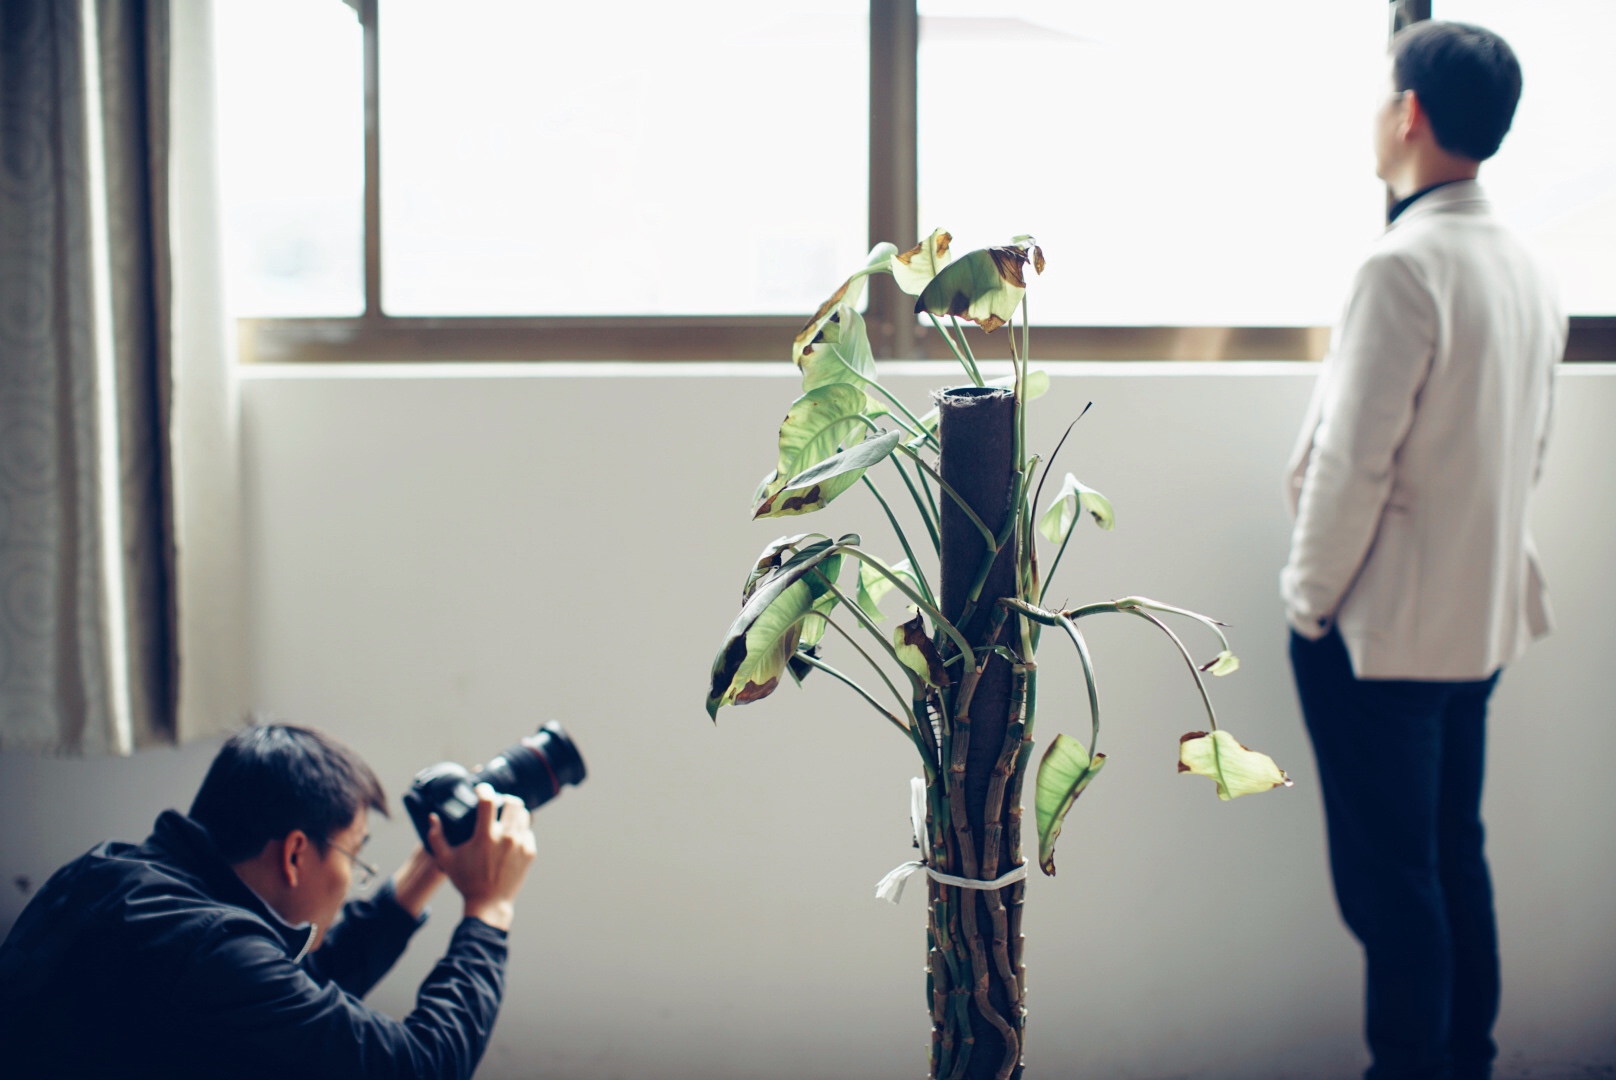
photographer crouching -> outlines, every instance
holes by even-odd
[[[500,1005],[514,904],[536,852],[529,809],[583,777],[582,761],[556,728],[567,772],[544,758],[544,739],[525,740],[476,776],[442,765],[421,775],[454,770],[463,782],[428,806],[419,784],[407,800],[424,842],[372,896],[343,902],[353,888],[364,889],[377,872],[362,857],[371,809],[387,815],[385,796],[374,772],[349,749],[310,729],[273,723],[236,734],[217,754],[187,815],[166,810],[143,844],[105,843],[56,872],[26,907],[0,949],[0,1038],[6,1075],[19,1077],[315,1078],[470,1078],[486,1047]],[[390,969],[424,919],[427,902],[446,877],[463,899],[463,915],[446,953],[421,985],[414,1010],[401,1022],[367,1007],[360,1000]],[[477,781],[502,777],[493,768],[510,758],[539,759],[552,787],[518,797]]]

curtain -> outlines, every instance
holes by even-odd
[[[244,710],[234,389],[218,277],[208,4],[186,0],[6,0],[0,7],[0,749],[123,754],[232,726]]]

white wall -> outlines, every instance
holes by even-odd
[[[799,522],[749,523],[747,497],[772,462],[774,430],[795,392],[786,363],[713,372],[691,367],[252,370],[244,387],[254,657],[261,705],[353,743],[398,792],[417,768],[443,758],[475,763],[551,717],[565,721],[586,754],[592,777],[536,816],[542,854],[518,915],[505,1008],[482,1077],[889,1077],[924,1071],[923,905],[913,894],[896,910],[872,899],[874,881],[910,854],[905,803],[913,749],[847,693],[822,678],[708,722],[701,708],[708,667],[756,551]],[[1278,479],[1314,370],[1303,365],[1143,366],[1053,365],[1054,389],[1033,407],[1032,445],[1047,451],[1087,400],[1095,401],[1058,463],[1110,495],[1118,511],[1116,533],[1080,532],[1054,595],[1078,601],[1142,593],[1212,613],[1232,623],[1243,669],[1214,687],[1223,723],[1291,771],[1295,788],[1223,805],[1207,781],[1175,774],[1177,735],[1203,725],[1183,664],[1146,625],[1120,619],[1093,627],[1111,764],[1066,825],[1056,880],[1034,875],[1029,891],[1030,1069],[1037,1076],[1346,1077],[1361,1069],[1358,953],[1332,908],[1313,765],[1292,695],[1275,583],[1288,538]],[[1616,747],[1608,696],[1616,580],[1606,561],[1616,549],[1616,369],[1564,370],[1555,443],[1535,516],[1561,628],[1506,675],[1495,700],[1487,810],[1503,940],[1506,991],[1499,1039],[1512,1066],[1616,1062],[1616,789],[1606,780]],[[0,927],[22,907],[18,876],[35,880],[106,835],[139,839],[161,807],[187,804],[217,742],[113,762],[0,756]],[[1071,650],[1046,638],[1038,734],[1087,733]],[[435,918],[372,1003],[400,1015],[452,929],[457,905],[445,892]],[[872,500],[857,490],[801,528],[860,531],[875,551],[898,552]],[[413,840],[403,818],[375,824],[372,850],[389,863]],[[887,381],[911,402],[950,380],[939,368],[917,368]]]

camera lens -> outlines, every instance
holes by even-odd
[[[472,778],[472,784],[487,782],[498,791],[518,796],[529,809],[537,808],[558,794],[562,786],[579,784],[586,777],[587,771],[580,754],[559,723],[551,722],[492,760]]]
[[[588,774],[580,753],[561,725],[552,721],[506,750],[473,775],[462,767],[448,762],[433,766],[420,772],[402,800],[424,844],[428,841],[429,815],[436,812],[443,824],[445,837],[452,846],[469,840],[475,827],[477,797],[473,789],[478,783],[488,783],[497,791],[519,797],[532,810],[555,798],[563,786],[580,784]]]

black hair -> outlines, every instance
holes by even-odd
[[[1398,31],[1391,44],[1394,83],[1398,91],[1412,90],[1428,116],[1436,143],[1448,152],[1479,162],[1494,156],[1511,124],[1522,89],[1522,71],[1513,50],[1499,35],[1478,26],[1456,22],[1424,20]]]
[[[386,797],[375,773],[353,751],[319,732],[287,724],[272,723],[251,727],[230,738],[215,757],[188,813],[191,818],[206,828],[223,858],[230,864],[256,856],[266,844],[299,829],[323,848],[333,834],[352,824],[364,805],[387,815]]]

